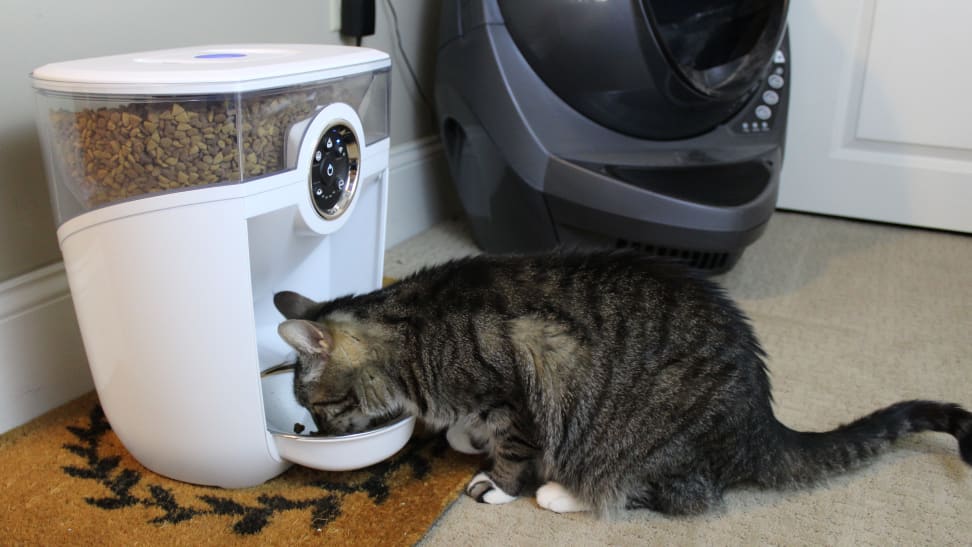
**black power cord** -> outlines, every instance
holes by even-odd
[[[418,93],[431,114],[433,119],[433,128],[436,124],[434,118],[434,108],[419,81],[404,48],[399,27],[398,15],[393,5],[390,0],[383,0],[392,18],[392,26],[396,41],[398,51],[404,63]]]

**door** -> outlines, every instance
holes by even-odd
[[[790,4],[789,22],[791,35],[792,79],[787,147],[780,187],[779,207],[797,210],[972,233],[972,33],[967,30],[972,17],[972,2],[965,0],[803,0]]]

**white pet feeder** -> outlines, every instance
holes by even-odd
[[[271,303],[275,291],[293,290],[319,300],[376,289],[381,283],[386,212],[389,142],[389,59],[386,53],[363,48],[319,45],[234,45],[168,50],[47,64],[31,74],[38,99],[38,120],[62,255],[89,362],[102,407],[117,436],[136,459],[159,474],[194,483],[232,487],[255,485],[282,472],[293,461],[323,469],[355,467],[354,461],[329,464],[326,448],[315,461],[312,437],[290,458],[288,432],[269,432],[267,415],[286,411],[271,407],[286,396],[263,397],[261,371],[287,360],[291,352],[275,331],[282,318]],[[389,443],[361,455],[361,465],[392,455],[409,438],[398,430]]]

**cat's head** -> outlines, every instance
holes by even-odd
[[[320,305],[291,291],[275,295],[274,303],[287,320],[278,325],[279,335],[298,352],[298,360],[295,368],[294,393],[299,403],[311,412],[320,435],[334,435],[363,431],[395,411],[395,399],[386,376],[381,372],[376,361],[382,353],[367,328],[347,314],[336,314],[322,318],[313,318]]]

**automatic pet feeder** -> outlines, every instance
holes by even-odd
[[[293,290],[319,300],[376,289],[381,283],[387,198],[389,139],[389,56],[371,49],[320,45],[233,45],[167,50],[48,64],[32,72],[40,131],[60,246],[88,360],[102,407],[117,436],[136,459],[158,473],[187,482],[228,487],[255,485],[279,474],[293,462],[328,470],[361,467],[392,455],[408,440],[414,421],[410,417],[364,436],[335,439],[294,435],[292,424],[306,418],[292,397],[287,376],[260,374],[292,356],[275,330],[282,317],[271,303],[275,291]]]

